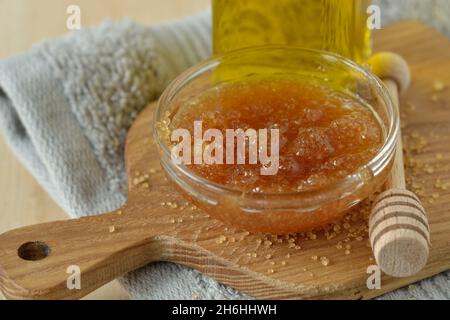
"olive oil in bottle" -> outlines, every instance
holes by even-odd
[[[213,0],[213,50],[215,54],[225,53],[237,49],[248,47],[264,45],[275,45],[298,46],[329,51],[336,53],[360,63],[364,63],[371,54],[371,33],[367,26],[367,8],[372,0]]]

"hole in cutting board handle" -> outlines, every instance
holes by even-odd
[[[27,242],[21,245],[18,249],[18,255],[21,259],[29,261],[36,261],[41,260],[47,257],[50,253],[50,248],[46,243],[39,241],[36,241],[32,242]]]

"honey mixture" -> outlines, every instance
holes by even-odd
[[[220,85],[196,97],[186,108],[182,108],[172,120],[171,128],[186,128],[193,134],[194,121],[203,121],[203,130],[218,129],[225,135],[225,129],[279,129],[279,165],[277,175],[260,175],[260,164],[193,164],[189,166],[196,174],[210,181],[245,192],[286,193],[320,188],[332,183],[354,172],[373,158],[383,145],[384,131],[375,115],[370,108],[354,98],[327,87],[311,85],[299,80],[276,78],[250,79]]]

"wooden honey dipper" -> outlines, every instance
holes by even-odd
[[[386,191],[380,194],[376,199],[373,205],[369,221],[369,236],[376,262],[383,272],[394,277],[406,277],[417,273],[424,267],[428,259],[430,238],[429,225],[425,211],[418,197],[412,192],[406,189],[403,158],[403,149],[400,128],[397,147],[392,171],[386,183]],[[382,79],[391,96],[395,108],[399,109],[399,93],[403,93],[408,89],[411,79],[409,67],[405,60],[397,54],[386,52],[381,52],[373,56],[369,61],[373,72]]]

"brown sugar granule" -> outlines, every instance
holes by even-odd
[[[272,246],[272,242],[268,240],[266,240],[265,242],[264,240],[264,245],[265,247],[269,247]]]
[[[135,185],[136,186],[145,182],[148,180],[148,175],[139,175],[139,176],[133,179],[132,181],[133,185]],[[147,186],[148,188],[148,183],[146,184]]]
[[[215,241],[219,244],[221,244],[225,242],[227,238],[223,235],[222,235]]]
[[[193,292],[191,297],[192,297],[193,300],[198,300],[200,298],[200,294],[197,292]]]
[[[317,239],[317,235],[315,233],[309,232],[308,231],[307,236],[310,240],[315,240]]]
[[[409,102],[405,105],[407,106],[407,110],[411,112],[416,110],[416,107],[413,103]]]
[[[323,266],[328,266],[330,264],[330,260],[326,257],[320,257],[320,261]]]
[[[424,170],[426,173],[431,174],[435,172],[433,171],[435,171],[433,167],[430,166],[426,166]]]
[[[338,235],[334,232],[330,234],[326,234],[326,239],[329,240],[330,240],[336,237]]]
[[[433,89],[435,92],[439,92],[444,90],[445,89],[445,85],[442,81],[436,80],[433,83]]]
[[[435,184],[435,188],[441,190],[445,191],[450,187],[450,183],[443,183],[440,178],[437,178]]]
[[[109,226],[109,231],[110,233],[114,233],[115,231],[115,227],[116,226],[113,225]]]

